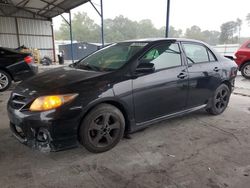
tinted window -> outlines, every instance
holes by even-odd
[[[210,62],[208,53],[207,48],[201,45],[195,44],[183,44],[183,47],[185,51],[186,55],[188,59],[189,63],[193,63]],[[210,57],[213,58],[215,57]],[[212,55],[211,53],[210,55]]]
[[[206,50],[208,51],[209,59],[211,62],[216,61],[215,57],[210,50]]]
[[[131,42],[128,42],[124,43],[118,43],[107,47],[103,49],[96,52],[82,60],[76,65],[76,68],[83,69],[89,69],[99,71],[111,71],[116,70],[122,67],[125,63],[129,61],[129,59],[135,55],[138,51],[148,44],[149,43]]]
[[[154,65],[156,70],[172,67],[179,66],[181,65],[181,57],[180,50],[178,44],[168,43],[166,44],[160,45],[156,47],[155,47],[146,53],[140,61],[146,63],[144,62],[153,63]]]
[[[250,42],[247,46],[247,48],[250,48]]]

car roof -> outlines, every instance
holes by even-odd
[[[143,39],[136,39],[132,40],[120,41],[123,42],[152,42],[167,41],[172,41],[187,42],[193,42],[204,43],[204,42],[197,40],[192,39],[180,38],[145,38]]]

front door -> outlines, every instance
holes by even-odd
[[[159,117],[179,111],[185,108],[187,99],[188,89],[188,75],[186,67],[183,63],[181,51],[178,43],[173,43],[167,42],[156,46],[151,49],[139,60],[139,64],[142,63],[154,63],[155,71],[151,73],[140,75],[133,80],[133,91],[134,107],[136,123],[141,123],[149,121]]]

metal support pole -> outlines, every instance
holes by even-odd
[[[20,41],[19,29],[18,20],[19,19],[15,18],[16,31],[17,35],[17,39],[18,47],[20,47],[21,46]]]
[[[102,47],[104,47],[104,27],[103,12],[103,0],[100,0],[101,12],[101,37]]]
[[[165,37],[168,38],[169,36],[169,24],[170,10],[170,0],[167,0],[167,6],[166,21],[166,30]]]
[[[74,55],[73,52],[74,54],[73,49],[73,37],[72,28],[72,24],[71,11],[69,11],[69,19],[70,33],[71,47],[71,53],[72,63],[74,63]]]
[[[100,7],[101,11],[98,10],[94,4],[90,1],[89,1],[92,6],[96,11],[101,18],[101,39],[102,47],[104,47],[104,27],[103,12],[103,0],[100,0]]]
[[[52,20],[50,20],[51,24],[52,40],[53,50],[53,55],[54,59],[53,57],[54,61],[55,62],[56,62],[56,58],[55,45],[54,31],[53,23]]]

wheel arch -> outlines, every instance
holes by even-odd
[[[239,71],[241,71],[243,66],[247,63],[250,63],[250,59],[248,59],[244,61],[239,67]]]
[[[125,135],[131,128],[131,121],[130,121],[128,109],[119,101],[112,99],[105,99],[107,100],[103,100],[96,102],[88,107],[84,112],[81,118],[81,120],[78,126],[77,131],[78,136],[78,140],[80,140],[79,133],[81,125],[84,119],[89,112],[97,106],[103,104],[108,104],[112,105],[118,109],[120,110],[124,117],[125,121]]]
[[[5,67],[0,67],[0,71],[1,70],[7,73],[8,75],[9,73],[9,77],[10,76],[12,80],[14,80],[13,76],[8,69],[4,68]]]
[[[231,93],[232,91],[232,86],[230,81],[229,80],[225,80],[220,84],[224,84],[227,85],[230,90]]]

